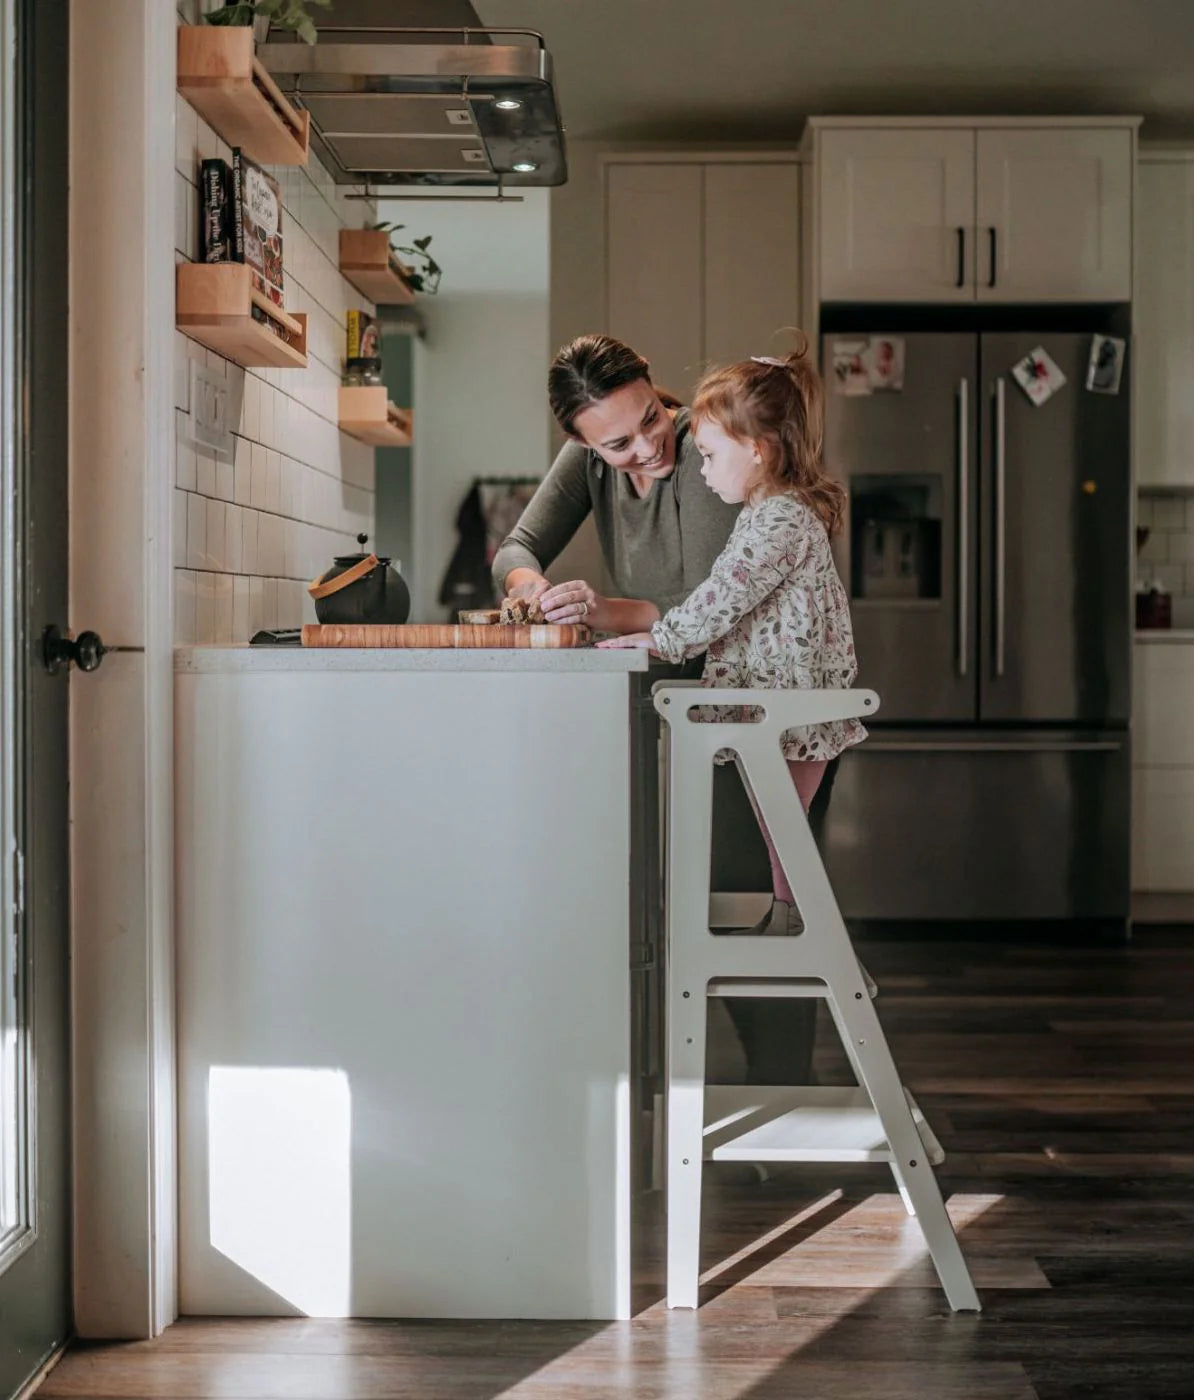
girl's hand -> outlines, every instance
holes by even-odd
[[[637,632],[611,638],[597,643],[598,648],[619,649],[646,649],[656,656],[658,655],[651,632]]]
[[[597,631],[607,630],[606,600],[583,580],[573,580],[548,588],[539,599],[546,621],[555,624],[579,624]]]

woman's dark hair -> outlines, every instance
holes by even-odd
[[[548,374],[549,403],[557,422],[564,432],[574,436],[574,418],[586,408],[602,400],[624,385],[641,380],[651,383],[649,363],[627,345],[605,334],[586,334],[575,339],[558,351],[551,364]]]

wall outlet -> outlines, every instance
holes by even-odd
[[[191,436],[193,443],[227,460],[232,460],[234,453],[231,425],[231,391],[228,381],[195,360],[191,360],[190,400],[191,410]]]

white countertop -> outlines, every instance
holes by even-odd
[[[1134,636],[1137,642],[1154,643],[1194,643],[1194,629],[1137,629]]]
[[[180,673],[374,672],[618,673],[648,670],[650,653],[641,649],[598,649],[593,647],[550,649],[358,649],[282,647],[251,647],[247,645],[199,645],[175,648],[175,672]]]

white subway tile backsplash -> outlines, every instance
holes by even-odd
[[[195,575],[187,569],[176,568],[174,572],[174,630],[176,645],[190,645],[195,643],[196,611]]]
[[[274,426],[275,422],[274,403],[279,391],[267,385],[261,387],[259,401],[258,440],[268,447],[275,447],[274,436]]]
[[[249,577],[249,623],[250,635],[266,626],[265,617],[264,579],[257,577]]]
[[[200,572],[195,575],[195,643],[201,644],[215,643],[215,600],[213,580],[214,576],[206,572]]]
[[[231,502],[234,498],[234,462],[217,458],[216,465],[216,494],[222,501]]]
[[[1186,528],[1185,500],[1175,496],[1155,496],[1152,501],[1153,523],[1155,528],[1167,530],[1182,530]]]
[[[188,493],[176,487],[173,494],[173,556],[176,561],[185,561],[187,554],[188,499]]]
[[[232,639],[233,643],[242,643],[248,641],[251,635],[250,624],[250,579],[244,576],[236,576],[233,581],[234,585]]]
[[[266,509],[268,488],[268,450],[256,442],[252,448],[251,460],[250,503],[254,509],[262,510]]]
[[[279,514],[281,510],[281,460],[280,455],[277,451],[269,450],[267,455],[266,496],[265,509]]]
[[[229,574],[240,574],[243,570],[243,519],[245,512],[237,505],[226,505],[225,510],[225,544],[224,567]]]
[[[205,568],[206,554],[206,537],[207,503],[204,498],[197,495],[189,495],[187,503],[187,543],[186,562],[189,569],[196,570]]]
[[[1169,556],[1170,562],[1180,562],[1187,565],[1194,562],[1194,532],[1187,530],[1168,532]],[[1150,536],[1149,544],[1153,542]]]
[[[292,626],[315,618],[305,582],[328,567],[333,555],[355,548],[351,537],[360,529],[372,534],[374,478],[372,450],[341,437],[336,424],[346,308],[369,305],[342,279],[337,268],[339,228],[377,216],[369,205],[344,200],[328,174],[313,159],[307,168],[275,169],[283,193],[286,305],[309,315],[309,364],[305,370],[242,369],[179,333],[174,343],[174,399],[177,410],[174,473],[175,635],[178,643],[243,641],[261,627]],[[176,260],[198,255],[198,163],[207,156],[231,157],[226,146],[181,97],[174,105]],[[222,461],[190,440],[189,361],[197,360],[228,381],[230,424],[234,432],[232,461]],[[179,17],[196,9],[196,0],[182,0]]]
[[[221,501],[210,498],[207,503],[206,552],[207,568],[214,571],[220,571],[225,568],[226,548],[226,505]]]
[[[197,489],[200,495],[213,498],[216,494],[216,477],[215,460],[210,452],[201,448],[196,448],[196,459]]]
[[[251,455],[252,447],[246,438],[238,436],[235,439],[234,464],[234,482],[233,499],[238,505],[247,506],[250,502],[251,472]]]
[[[197,152],[197,115],[185,98],[176,93],[175,104],[175,159],[177,171],[190,182],[198,177]]]
[[[262,386],[258,375],[260,371],[246,373],[244,388],[241,423],[241,432],[249,440],[255,442],[259,440],[259,405]]]
[[[241,513],[242,547],[242,571],[247,575],[259,574],[259,513],[251,509],[244,509]]]
[[[230,645],[234,639],[233,631],[234,609],[234,580],[230,574],[220,574],[215,579],[215,608],[216,642]]]

